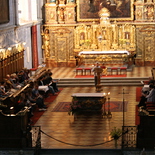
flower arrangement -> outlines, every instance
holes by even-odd
[[[119,139],[119,138],[122,134],[122,130],[121,129],[117,129],[115,126],[110,133],[111,138],[115,139],[115,140]]]
[[[83,45],[87,47],[89,47],[91,43],[91,40],[87,39],[85,40],[80,40],[80,45],[83,46]]]
[[[122,45],[126,43],[127,40],[125,39],[119,39],[120,43],[121,45],[122,43]]]
[[[90,45],[91,41],[89,40],[85,40],[85,45],[88,46]]]

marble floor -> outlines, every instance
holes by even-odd
[[[41,126],[41,130],[46,134],[41,133],[41,144],[42,148],[51,149],[51,148],[68,149],[82,148],[97,149],[111,149],[115,148],[114,141],[111,141],[110,133],[113,128],[116,127],[121,129],[123,124],[123,112],[112,112],[112,118],[104,118],[98,115],[88,115],[90,116],[83,115],[79,115],[76,119],[73,115],[68,115],[68,112],[52,112],[52,109],[60,102],[71,102],[72,98],[71,95],[74,93],[95,93],[95,87],[64,87],[60,93],[53,102],[52,102],[47,110],[40,118],[36,123],[35,126]],[[123,99],[128,102],[127,107],[127,112],[125,112],[124,123],[125,126],[135,126],[135,105],[137,105],[136,98],[136,86],[110,86],[108,87],[103,87],[103,93],[110,92],[110,101],[118,101],[123,102]],[[51,68],[53,74],[53,78],[73,78],[75,75],[75,68],[59,67],[61,68]],[[127,77],[148,77],[152,75],[151,72],[152,67],[134,67],[132,72],[127,72]],[[118,148],[121,148],[121,137],[118,141]],[[123,89],[125,93],[123,96]]]

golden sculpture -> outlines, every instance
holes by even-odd
[[[149,5],[147,6],[146,6],[144,14],[145,14],[145,18],[149,20],[153,20],[154,18],[154,5]]]
[[[45,58],[49,58],[50,56],[50,41],[49,30],[47,29],[46,28],[44,33],[42,33],[43,41],[42,49],[44,49],[44,56]]]
[[[65,19],[65,8],[61,7],[59,8],[58,9],[58,19],[59,23],[64,23]]]

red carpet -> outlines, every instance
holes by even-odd
[[[106,77],[104,78],[109,77],[126,77],[128,75],[124,74],[120,74],[122,75],[113,75],[101,76],[102,78]],[[94,76],[92,75],[76,75],[75,78],[94,78]]]
[[[136,90],[136,102],[139,102],[141,98],[141,93],[142,87],[137,87]]]
[[[36,108],[34,112],[33,111],[34,115],[35,116],[31,117],[32,124],[30,125],[34,125],[42,115],[43,115],[44,111],[40,111],[39,113],[38,108]]]
[[[56,94],[55,96],[51,94],[46,98],[45,98],[44,102],[53,102],[57,96]],[[61,91],[58,92],[58,96],[59,94],[62,90],[62,88],[58,89]]]
[[[31,116],[32,124],[33,126],[43,114],[45,111],[39,111],[38,107],[34,110],[33,114],[34,112],[34,116],[32,118]],[[59,94],[62,90],[62,88],[58,89],[61,91],[59,93],[58,91],[58,95],[54,96],[55,95],[50,95],[46,98],[45,99],[44,101],[46,106],[48,107],[51,101],[52,102],[53,102]]]
[[[59,102],[52,111],[53,112],[68,112],[70,109],[70,103],[72,102]],[[113,112],[122,112],[123,110],[122,101],[110,101],[110,111]],[[127,110],[127,106],[128,102],[125,101],[125,104],[124,109],[126,113]],[[108,110],[108,105],[107,101],[105,105],[106,111]],[[103,106],[104,108],[104,105]]]

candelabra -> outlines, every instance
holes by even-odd
[[[103,109],[104,107],[103,117],[107,116],[105,104],[104,102],[104,106]],[[104,93],[103,94],[106,98],[106,93]]]
[[[108,112],[107,117],[111,118],[112,116],[110,109],[110,92],[108,92]]]

